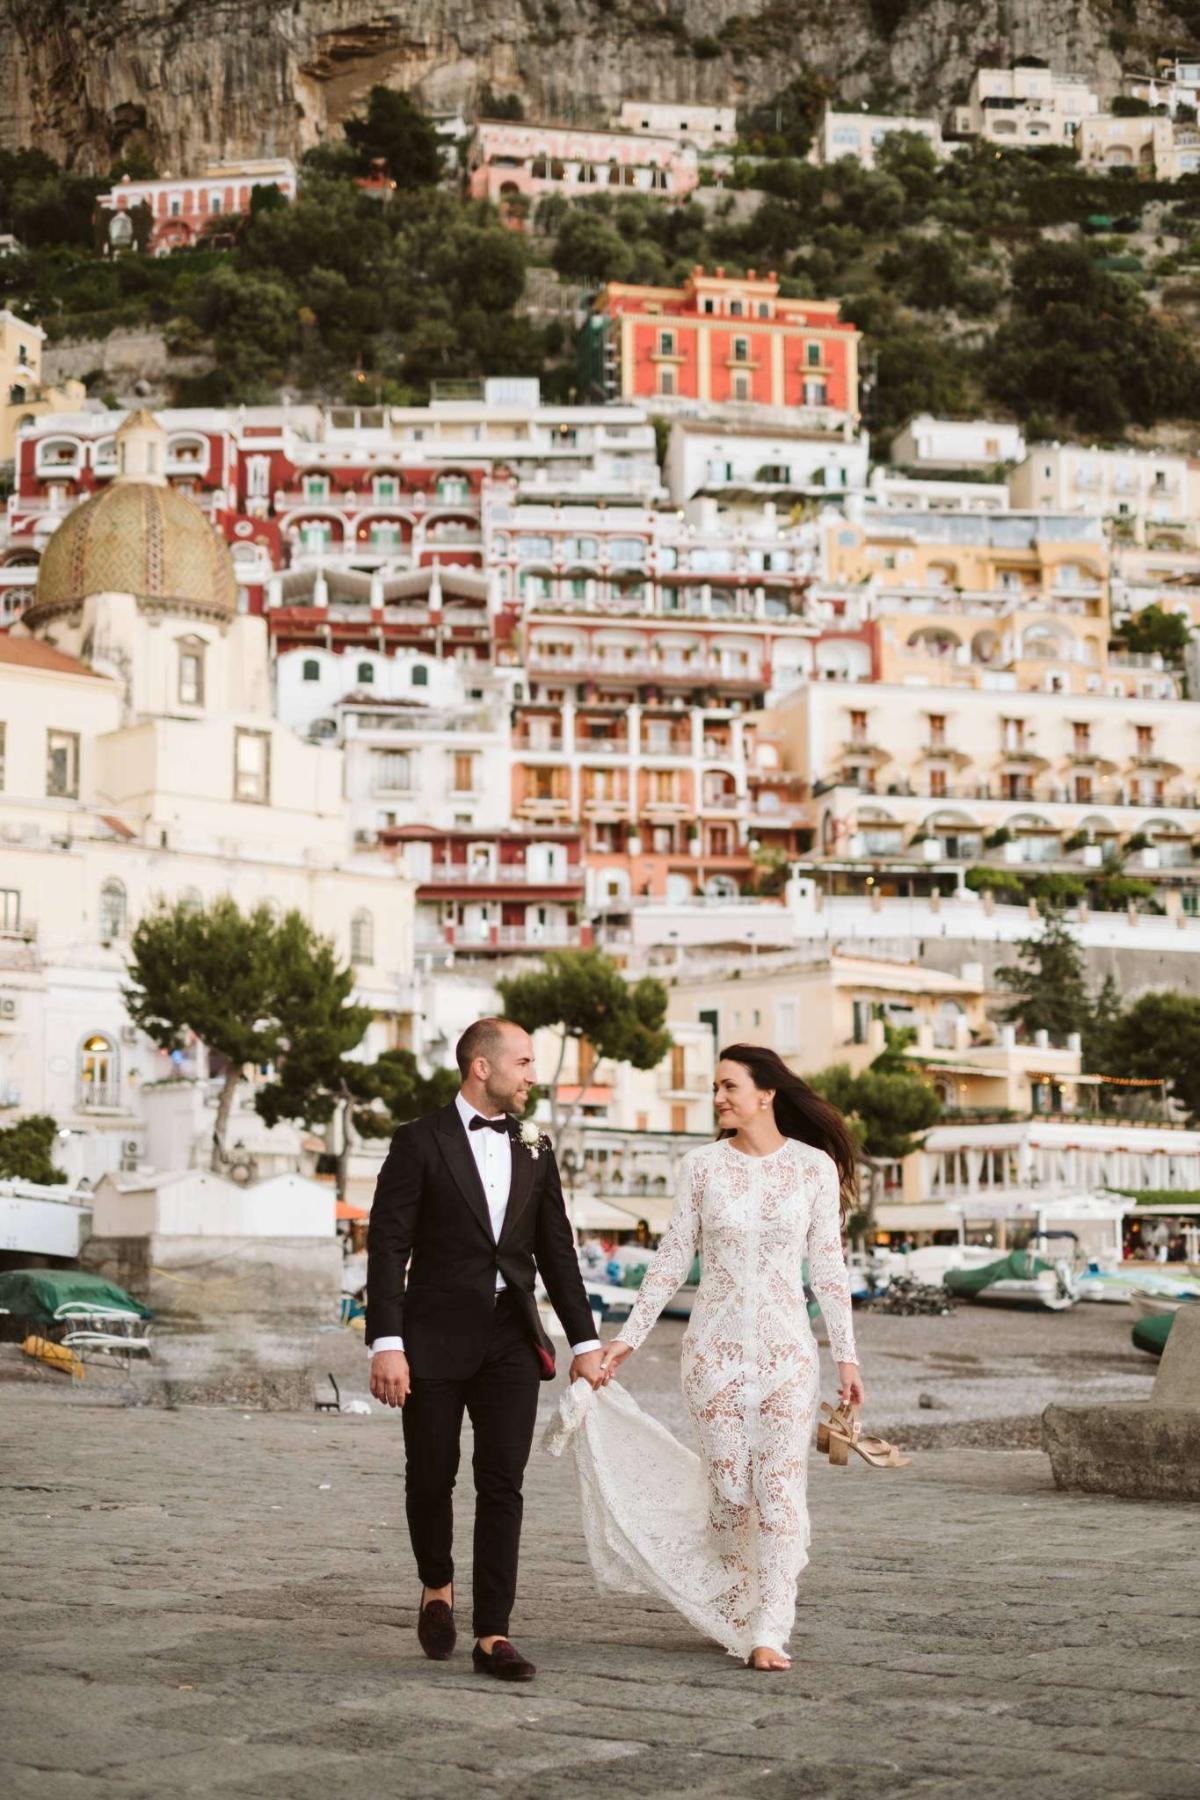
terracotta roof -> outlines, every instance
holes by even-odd
[[[107,679],[80,661],[57,650],[35,638],[14,636],[11,632],[0,633],[0,663],[41,669],[53,672],[83,675],[96,679]]]

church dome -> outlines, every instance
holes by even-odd
[[[229,549],[197,506],[162,480],[162,461],[126,459],[124,451],[138,449],[137,438],[166,437],[148,414],[134,414],[117,436],[123,472],[106,488],[75,507],[49,539],[40,561],[35,598],[23,617],[30,627],[75,609],[88,597],[106,592],[130,594],[151,609],[229,618],[237,611],[237,583]]]

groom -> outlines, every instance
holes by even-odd
[[[464,1408],[473,1424],[476,1504],[473,1567],[474,1668],[503,1680],[530,1681],[536,1671],[506,1637],[515,1591],[522,1512],[522,1480],[534,1436],[539,1381],[554,1377],[554,1352],[538,1316],[534,1295],[535,1264],[573,1347],[570,1376],[599,1384],[600,1345],[579,1270],[554,1155],[545,1141],[527,1148],[516,1126],[535,1080],[532,1040],[511,1021],[486,1017],[469,1026],[455,1049],[462,1087],[452,1104],[397,1131],[378,1180],[369,1223],[366,1336],[371,1356],[371,1391],[378,1401],[403,1408],[407,1520],[422,1587],[417,1637],[427,1657],[443,1661],[454,1650],[452,1504]]]

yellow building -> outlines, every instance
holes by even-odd
[[[944,891],[958,880],[962,864],[985,862],[1024,867],[1031,873],[1050,866],[1087,874],[1124,852],[1126,871],[1195,895],[1194,848],[1200,836],[1195,797],[1200,775],[1200,703],[982,686],[962,691],[891,684],[824,681],[799,688],[772,710],[765,723],[785,769],[800,775],[810,797],[815,865],[872,880],[876,893],[896,892],[895,879],[924,871]]]
[[[885,1047],[885,1027],[913,1030],[917,1047],[930,1056],[966,1050],[973,1041],[991,1032],[984,1015],[982,970],[970,964],[960,977],[917,964],[862,955],[802,955],[781,953],[748,959],[692,956],[671,979],[667,1026],[674,1032],[696,1022],[709,1025],[717,1049],[738,1042],[771,1046],[799,1073],[807,1075],[836,1063],[846,1063],[855,1074],[866,1068]]]
[[[78,381],[68,381],[60,388],[45,386],[42,380],[42,349],[45,333],[41,327],[7,310],[0,310],[0,463],[11,462],[15,454],[16,435],[21,425],[38,414],[77,411],[86,397],[86,387]]]
[[[1098,519],[1080,515],[1008,514],[994,516],[880,512],[859,522],[829,521],[823,535],[823,568],[833,589],[852,593],[860,616],[875,623],[876,677],[897,684],[1174,698],[1179,694],[1179,678],[1169,670],[1144,666],[1145,659],[1109,654],[1109,554]]]

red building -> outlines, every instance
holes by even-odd
[[[470,955],[588,946],[592,941],[591,927],[583,921],[585,878],[581,837],[577,827],[569,823],[556,830],[442,830],[426,826],[400,827],[380,833],[380,843],[403,852],[408,870],[416,882],[415,948],[418,953],[454,950]]]
[[[858,415],[858,330],[839,316],[838,302],[781,297],[776,274],[727,277],[722,268],[710,275],[697,267],[681,290],[610,282],[599,295],[581,338],[581,375],[591,397],[614,401],[689,402],[716,407],[738,404],[803,411],[816,422],[841,423]]]

